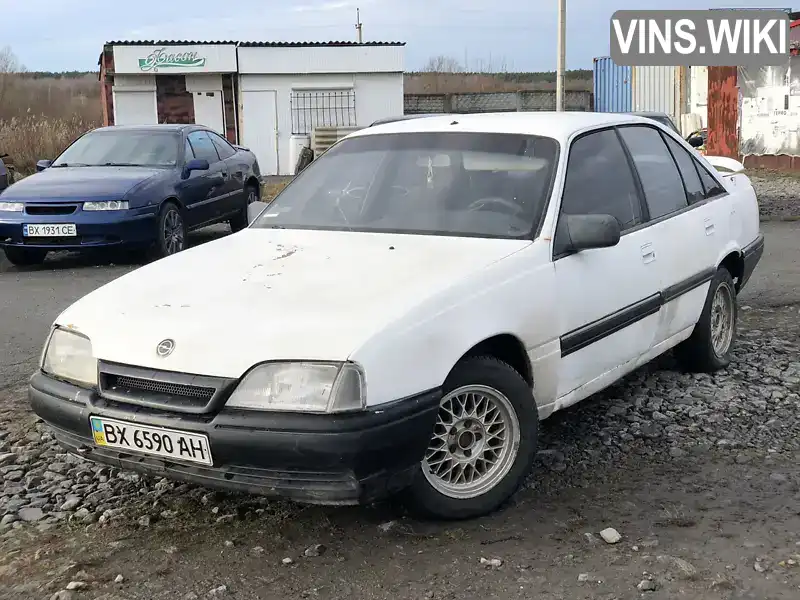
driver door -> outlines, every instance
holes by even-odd
[[[558,397],[563,396],[613,371],[623,369],[639,359],[652,348],[658,327],[661,305],[659,263],[662,259],[642,215],[642,204],[633,173],[615,129],[591,131],[575,139],[570,148],[553,253],[557,287],[560,327],[561,355]],[[565,231],[560,217],[566,214],[610,214],[618,219],[623,233],[618,244],[612,247],[586,250],[571,254],[565,251]]]

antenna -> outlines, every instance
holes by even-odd
[[[357,36],[358,42],[359,44],[363,43],[362,40],[362,23],[360,20],[360,11],[358,7],[357,10],[357,21],[355,27],[357,31]]]

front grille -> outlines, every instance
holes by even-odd
[[[130,392],[136,390],[158,394],[179,396],[192,399],[200,400],[206,403],[213,397],[215,389],[210,387],[204,387],[149,380],[132,377],[113,375],[106,375],[106,384],[110,390],[117,390]]]
[[[66,215],[73,214],[77,209],[77,205],[68,205],[64,204],[52,205],[33,205],[27,204],[25,208],[26,213],[30,215]]]
[[[235,381],[228,379],[149,369],[101,361],[99,371],[100,394],[103,398],[119,403],[140,406],[170,412],[181,412],[195,414],[209,413],[221,405]]]
[[[75,246],[80,245],[84,242],[81,236],[73,236],[69,237],[23,237],[23,244],[42,246],[42,245],[57,246]]]

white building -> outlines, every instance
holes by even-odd
[[[231,141],[248,147],[256,152],[263,175],[293,175],[299,148],[311,144],[315,128],[341,128],[343,133],[352,128],[366,127],[375,119],[403,114],[404,43],[301,42],[295,43],[265,42],[126,42],[107,42],[100,58],[100,79],[104,89],[103,111],[105,124],[199,123],[219,131]]]

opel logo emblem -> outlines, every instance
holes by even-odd
[[[175,344],[174,340],[170,339],[165,339],[158,344],[156,350],[158,356],[162,357],[166,357],[170,355],[174,350]]]

